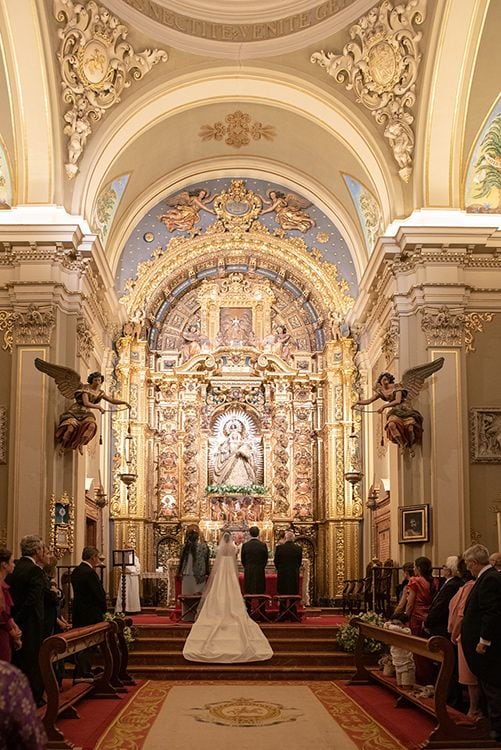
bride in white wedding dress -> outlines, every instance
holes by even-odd
[[[229,533],[225,532],[220,542],[215,562],[202,598],[201,608],[198,617],[192,626],[183,650],[184,657],[189,661],[215,663],[230,663],[262,661],[272,658],[273,652],[269,643],[257,623],[250,618],[246,609],[239,585],[236,555],[237,549]]]

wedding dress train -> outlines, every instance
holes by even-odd
[[[215,564],[203,595],[200,612],[190,631],[183,650],[184,658],[190,661],[213,663],[231,663],[261,661],[271,659],[273,652],[269,643],[257,623],[249,617],[239,586],[236,553],[237,549],[229,534],[225,534],[219,546]]]

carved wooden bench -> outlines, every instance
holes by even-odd
[[[421,638],[392,631],[362,621],[358,618],[352,618],[349,623],[359,628],[355,654],[356,673],[348,684],[358,685],[375,682],[383,685],[398,695],[396,707],[407,705],[415,706],[437,720],[437,725],[421,747],[430,749],[445,748],[452,750],[456,748],[470,749],[475,748],[498,747],[497,743],[489,737],[489,728],[485,719],[475,722],[470,720],[463,714],[447,706],[446,702],[449,683],[453,674],[455,655],[452,645],[449,640],[441,636],[434,636],[426,640]],[[367,660],[374,657],[364,652],[364,638],[377,640],[389,646],[397,646],[434,662],[439,663],[440,667],[434,688],[434,696],[429,698],[418,697],[407,689],[398,686],[394,677],[385,676],[379,669],[366,666]]]
[[[71,750],[73,744],[66,740],[62,732],[56,727],[57,717],[79,718],[74,705],[87,694],[92,694],[92,698],[120,698],[119,692],[127,691],[120,675],[127,674],[127,657],[122,649],[127,650],[122,628],[122,637],[119,636],[119,626],[114,622],[104,622],[94,625],[70,630],[45,639],[40,650],[39,661],[47,698],[47,702],[43,714],[43,722],[48,738],[47,750]],[[54,663],[73,656],[81,651],[99,645],[103,658],[103,671],[97,675],[93,683],[79,683],[61,692],[54,671]]]

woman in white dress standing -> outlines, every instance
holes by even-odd
[[[184,658],[190,661],[213,663],[230,663],[262,661],[272,658],[273,653],[270,644],[258,625],[248,615],[239,586],[236,556],[237,549],[229,533],[225,532],[220,542],[214,566],[202,598],[201,608],[197,619],[191,628],[183,650]]]

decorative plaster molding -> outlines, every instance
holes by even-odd
[[[7,464],[7,450],[8,438],[7,415],[7,408],[4,406],[0,406],[0,464]]]
[[[482,313],[472,312],[474,313],[469,313],[465,316],[464,333],[464,340],[466,352],[475,352],[474,339],[474,333],[479,333],[483,332],[483,323],[492,321],[494,317],[494,313]]]
[[[352,41],[343,48],[343,54],[316,52],[310,58],[311,62],[318,64],[339,83],[344,83],[348,90],[354,89],[359,102],[371,111],[377,123],[384,126],[384,135],[388,140],[399,168],[399,174],[405,182],[409,181],[412,170],[415,137],[411,126],[414,120],[411,110],[416,100],[415,89],[420,59],[419,44],[422,34],[414,29],[414,25],[422,24],[425,18],[426,0],[410,0],[407,4],[394,7],[389,0],[384,0],[380,5],[375,7],[350,28],[350,35],[353,40],[358,36],[359,42]]]
[[[32,304],[22,311],[16,311],[12,313],[13,333],[13,343],[20,345],[50,344],[51,334],[56,322],[56,318],[52,307],[39,308]]]
[[[94,348],[94,344],[91,330],[89,327],[85,318],[79,318],[77,322],[76,333],[77,331],[77,337],[78,355],[87,361]]]
[[[216,141],[224,141],[227,145],[239,148],[250,144],[251,140],[257,141],[262,138],[270,141],[274,140],[276,133],[274,126],[270,125],[264,125],[260,122],[256,121],[252,122],[251,115],[237,110],[234,113],[226,115],[224,123],[219,121],[211,125],[202,125],[198,134],[203,141],[215,140]]]
[[[381,348],[385,358],[386,364],[388,366],[398,354],[399,342],[400,326],[398,318],[392,318],[389,323],[383,336]]]
[[[2,350],[12,352],[13,342],[13,335],[12,331],[13,325],[13,312],[5,310],[0,310],[0,332],[3,332],[3,339]]]
[[[462,309],[451,310],[445,306],[438,308],[423,308],[421,312],[423,316],[421,323],[421,327],[425,335],[428,346],[461,346],[463,342],[463,334],[466,317]]]
[[[71,105],[64,115],[65,125],[63,132],[68,138],[68,161],[65,166],[67,176],[71,180],[78,171],[77,163],[92,132],[92,123],[100,120],[107,110],[119,102],[123,90],[131,85],[132,80],[139,80],[157,63],[169,59],[166,51],[156,49],[137,52],[125,40],[128,34],[128,27],[123,24],[104,7],[91,0],[85,4],[75,3],[71,0],[53,0],[53,13],[58,22],[66,25],[57,32],[61,42],[57,56],[60,62],[64,103]]]

